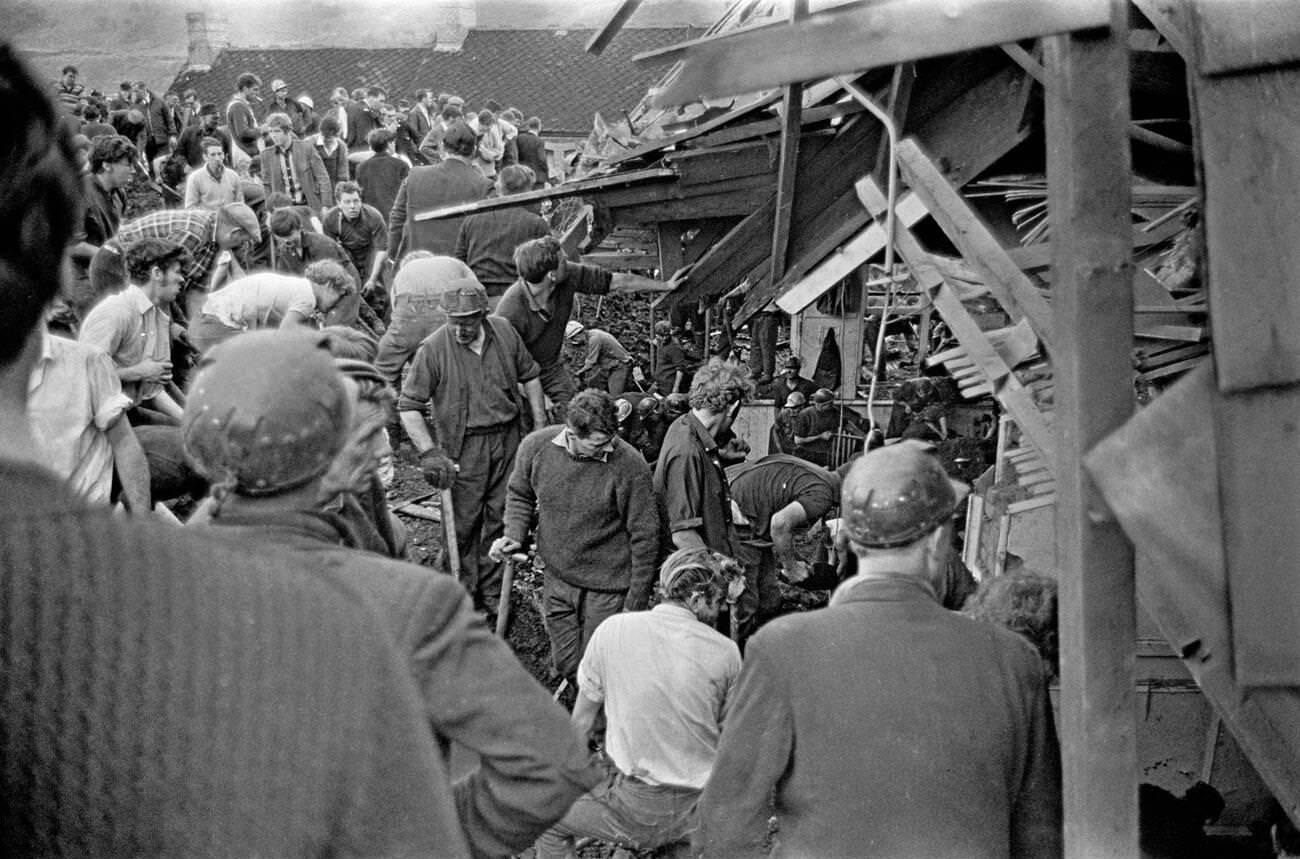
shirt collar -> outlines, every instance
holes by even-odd
[[[574,459],[607,462],[613,450],[615,437],[611,436],[610,441],[605,445],[598,449],[595,456],[578,455],[569,444],[569,433],[567,427],[563,427],[552,439],[552,444],[564,449]]]
[[[706,451],[711,453],[717,449],[717,445],[716,441],[707,429],[692,412],[688,411],[682,418],[700,441]]]
[[[132,308],[142,315],[147,313],[151,310],[158,309],[141,287],[135,284],[131,284],[123,291],[124,299],[130,302]]]

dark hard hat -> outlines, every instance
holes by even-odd
[[[184,451],[198,471],[213,482],[232,480],[237,493],[251,496],[274,495],[300,486],[325,473],[345,442],[351,419],[351,401],[342,376],[319,333],[278,331],[247,332],[214,347],[201,364],[189,396],[182,428]]]
[[[930,446],[919,442],[903,441],[868,453],[855,461],[843,483],[841,501],[843,526],[849,539],[862,546],[877,548],[894,548],[914,542],[932,531],[951,517],[969,492],[969,487],[950,478]]]
[[[668,414],[677,415],[683,414],[690,409],[689,402],[689,395],[682,393],[675,393],[668,395],[665,402]]]
[[[463,317],[488,312],[490,307],[485,288],[474,278],[466,278],[448,284],[442,295],[442,304],[448,317]]]
[[[660,402],[653,396],[647,396],[637,402],[635,408],[638,415],[645,417],[655,414],[659,410]]]

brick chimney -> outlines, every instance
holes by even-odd
[[[435,51],[459,51],[469,31],[477,26],[477,0],[451,0],[438,4],[435,8]]]
[[[188,34],[187,71],[209,71],[221,50],[229,46],[228,23],[223,16],[201,12],[191,12],[186,14],[187,30]]]

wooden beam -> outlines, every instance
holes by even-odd
[[[1129,103],[1126,0],[1112,0],[1110,30],[1048,39],[1044,53],[1052,84],[1046,92],[1047,169],[1053,252],[1054,345],[1051,352],[1058,442],[1056,528],[1062,654],[1061,715],[1066,857],[1070,859],[1124,859],[1138,855],[1136,654],[1136,605],[1133,548],[1116,521],[1096,522],[1088,511],[1100,507],[1100,497],[1081,465],[1084,454],[1128,419],[1133,409],[1131,350],[1132,346],[1131,181],[1128,139]]]
[[[1213,0],[1193,2],[1195,23],[1194,38],[1197,73],[1208,76],[1265,70],[1300,62],[1300,16],[1294,3],[1283,0]]]
[[[929,116],[915,131],[917,137],[950,166],[952,180],[961,185],[977,176],[1027,137],[1029,130],[1022,121],[1031,89],[1029,78],[1009,64],[973,86],[968,83],[961,95],[945,104],[945,109]],[[782,281],[769,284],[751,294],[737,314],[737,325],[773,298],[789,313],[799,312],[839,279],[827,280],[828,271],[806,281],[822,261],[837,248],[837,244],[818,243],[810,245],[807,253],[796,259]],[[852,252],[862,252],[866,247],[859,243]],[[855,233],[846,233],[841,240],[848,241]],[[926,106],[918,100],[915,106],[920,111]],[[831,265],[838,266],[844,261],[840,257]],[[879,238],[879,249],[883,249],[883,238]],[[831,237],[828,230],[821,238]]]
[[[900,168],[904,178],[967,261],[981,274],[994,295],[1014,321],[1026,318],[1050,352],[1054,338],[1051,308],[1038,289],[1012,260],[1000,243],[961,194],[947,179],[913,138],[900,142],[898,155]]]
[[[947,282],[898,215],[895,224],[895,244],[900,256],[910,269],[922,292],[929,295],[932,303],[965,351],[972,364],[983,376],[995,396],[1048,463],[1055,463],[1056,443],[1049,424],[1034,402],[1031,393],[1023,385],[963,304],[958,289]],[[872,177],[864,177],[855,187],[865,208],[882,224],[887,207],[887,197]]]
[[[560,238],[561,246],[567,258],[572,259],[577,259],[580,253],[580,249],[583,243],[588,237],[593,209],[590,205],[584,205],[571,225]]]
[[[641,4],[642,0],[622,0],[605,24],[595,33],[585,46],[586,52],[595,55],[600,55],[626,23]]]
[[[815,80],[853,72],[1108,24],[1106,0],[1073,0],[1061,3],[1045,3],[1040,0],[885,0],[879,3],[855,4],[812,15],[797,24],[779,24],[738,30],[638,55],[637,63],[684,62],[676,77],[653,98],[656,107],[694,102],[699,98],[748,93],[795,82]]]
[[[672,169],[654,168],[561,184],[552,188],[525,192],[504,197],[498,197],[446,206],[417,213],[412,218],[417,221],[439,220],[478,212],[519,206],[544,200],[586,195],[592,192],[644,183],[662,183],[677,179],[677,173]]]
[[[778,282],[785,272],[789,242],[799,153],[803,87],[799,82],[785,86],[783,125],[780,144],[780,152],[772,245],[770,279]]]
[[[1155,26],[1156,30],[1190,66],[1194,59],[1192,40],[1190,34],[1189,10],[1184,0],[1131,0],[1140,12]]]

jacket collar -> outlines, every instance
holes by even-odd
[[[939,602],[932,586],[928,583],[914,576],[898,574],[872,577],[854,576],[841,583],[832,594],[829,605],[833,606],[850,602],[927,602],[938,606]]]

